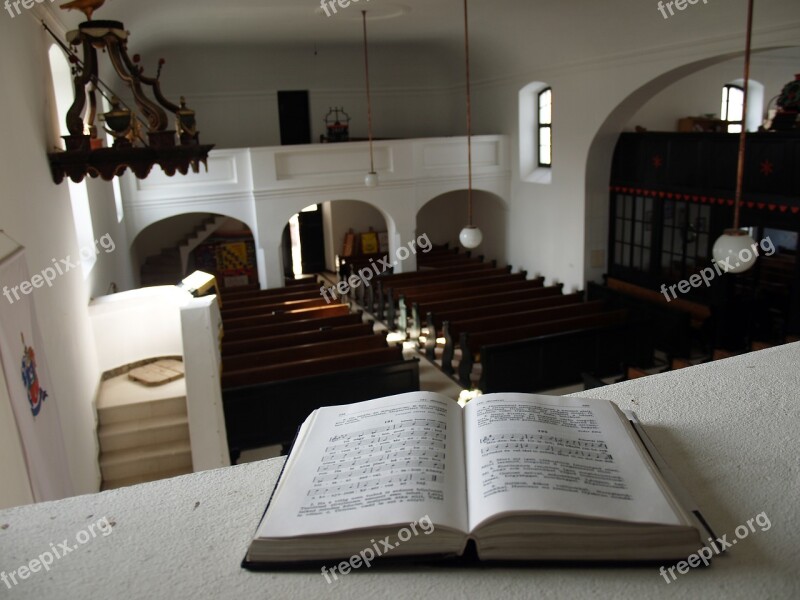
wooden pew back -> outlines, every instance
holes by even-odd
[[[369,322],[356,324],[276,335],[269,337],[262,337],[231,342],[223,340],[222,347],[223,358],[249,353],[270,350],[288,348],[294,346],[337,340],[344,342],[348,339],[373,334],[373,324]]]
[[[427,309],[427,323],[429,330],[434,328],[438,331],[442,331],[442,325],[445,320],[454,321],[476,318],[490,314],[504,314],[579,303],[583,301],[583,292],[566,295],[561,295],[562,287],[560,285],[534,289],[535,290],[477,297],[466,302],[459,302],[448,305],[447,302],[426,304],[420,307],[420,311]],[[449,305],[456,307],[448,310]],[[440,307],[434,312],[433,307]]]
[[[302,360],[334,356],[342,352],[356,352],[387,347],[386,339],[379,335],[370,334],[365,336],[343,340],[333,340],[259,351],[250,353],[223,357],[223,379],[226,373],[277,365]]]
[[[223,321],[227,319],[234,319],[249,316],[253,316],[261,314],[270,314],[276,312],[284,312],[307,308],[311,308],[328,305],[324,298],[318,295],[317,297],[307,299],[286,301],[275,303],[256,304],[246,307],[236,308],[222,307],[221,314]]]
[[[231,330],[224,328],[223,347],[228,343],[278,335],[292,334],[296,332],[307,331],[318,331],[324,328],[363,323],[363,317],[357,313],[349,313],[337,316],[320,318],[311,318],[295,321],[280,323],[275,323],[254,327]]]
[[[350,313],[350,306],[341,304],[332,304],[323,306],[289,311],[282,313],[256,315],[223,320],[224,329],[229,332],[240,329],[257,327],[280,323],[318,318],[337,316]]]
[[[299,378],[328,373],[360,367],[364,367],[403,360],[402,348],[398,346],[343,353],[330,356],[302,360],[228,372],[222,375],[222,389],[230,389],[262,383]],[[264,402],[269,402],[269,398],[264,398]]]

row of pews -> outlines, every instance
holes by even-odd
[[[309,413],[320,406],[342,404],[411,391],[419,390],[418,360],[404,360],[401,346],[388,346],[385,337],[374,333],[372,320],[365,322],[361,312],[352,312],[347,304],[329,304],[320,296],[320,284],[313,280],[277,289],[223,292],[221,311],[224,335],[221,346],[222,366],[221,384],[228,443],[234,463],[242,450],[276,444],[286,445],[293,439],[297,429]]]
[[[413,339],[421,340],[423,330],[427,330],[422,347],[429,360],[441,356],[441,369],[468,389],[475,385],[485,393],[504,391],[534,392],[581,382],[581,372],[590,372],[602,376],[624,372],[627,366],[648,367],[653,363],[653,328],[650,318],[633,315],[628,309],[615,307],[603,300],[585,301],[583,293],[564,294],[562,284],[545,286],[543,277],[528,279],[525,272],[513,273],[510,267],[501,268],[494,263],[445,247],[435,247],[428,253],[418,255],[418,271],[409,273],[383,275],[374,279],[371,286],[359,292],[357,301],[391,329],[398,330]]]

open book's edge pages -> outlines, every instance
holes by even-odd
[[[525,513],[533,515],[569,515],[614,521],[683,526],[689,525],[683,511],[678,511],[666,497],[647,463],[642,460],[636,441],[621,420],[622,414],[613,403],[603,400],[508,393],[498,393],[479,397],[468,404],[464,412],[470,531],[479,534],[480,527],[506,515]]]
[[[318,413],[318,409],[313,411],[303,422],[296,435],[294,442],[291,447],[289,455],[286,460],[271,495],[259,525],[260,527],[273,500],[285,485],[287,475],[291,472],[293,465],[297,462],[298,458],[302,453],[302,449],[307,438],[307,434]]]
[[[716,539],[716,535],[702,514],[698,505],[681,481],[677,477],[649,436],[636,414],[632,411],[623,410],[628,422],[637,435],[655,466],[657,473],[663,481],[665,490],[688,518],[695,528],[700,532],[703,539],[708,538]]]
[[[406,524],[428,517],[437,527],[466,532],[467,516],[461,408],[452,400],[436,393],[414,392],[360,403],[319,408],[303,427],[255,537],[270,539],[325,535]]]
[[[693,518],[686,508],[675,495],[670,485],[653,459],[653,458],[628,417],[616,404],[612,404],[619,419],[629,436],[635,449],[639,454],[643,463],[648,470],[667,501],[678,516],[683,524],[694,526],[695,522]]]

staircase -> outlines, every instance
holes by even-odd
[[[147,387],[128,380],[127,371],[102,381],[98,401],[98,436],[100,448],[99,460],[102,477],[102,491],[145,482],[168,478],[193,472],[186,402],[185,380],[181,379],[155,387]]]
[[[224,224],[228,221],[228,217],[217,215],[210,215],[175,247],[162,250],[160,254],[146,258],[141,268],[141,287],[178,284],[187,274],[190,253],[206,240]]]
[[[206,240],[224,224],[228,221],[228,217],[218,215],[211,216],[207,219],[199,226],[195,230],[179,247],[180,265],[184,276],[188,275],[188,261],[190,253]]]

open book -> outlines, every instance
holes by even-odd
[[[273,564],[306,563],[347,559],[369,549],[372,555],[447,557],[462,555],[472,539],[481,560],[661,560],[684,558],[702,546],[703,526],[673,492],[628,418],[611,401],[510,393],[484,394],[462,408],[449,398],[430,392],[416,392],[364,402],[316,409],[303,424],[243,564],[249,568],[263,568]]]

